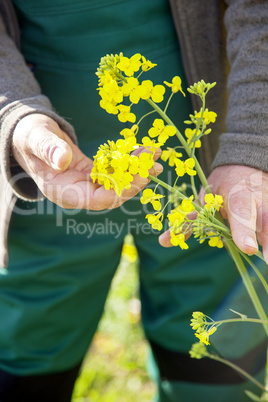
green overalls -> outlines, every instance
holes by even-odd
[[[189,242],[189,250],[182,251],[178,248],[163,249],[158,245],[158,233],[153,233],[145,219],[149,207],[139,202],[139,196],[115,210],[98,212],[65,210],[47,201],[34,203],[18,201],[12,217],[9,235],[10,262],[8,269],[0,271],[0,315],[4,324],[0,337],[0,369],[20,375],[35,374],[61,371],[72,367],[82,360],[89,346],[101,316],[109,287],[119,261],[124,237],[129,231],[133,234],[140,257],[140,289],[144,329],[149,340],[169,350],[187,354],[196,339],[189,325],[192,311],[198,310],[217,318],[227,317],[229,307],[248,314],[248,301],[236,271],[225,250],[213,249],[204,244],[200,246],[193,238]],[[117,139],[124,125],[100,108],[95,72],[100,58],[108,53],[123,53],[128,56],[138,52],[159,66],[144,75],[144,79],[152,79],[155,84],[170,81],[175,74],[181,76],[185,93],[186,84],[177,40],[167,0],[15,0],[22,29],[22,51],[27,61],[35,66],[34,73],[41,86],[43,93],[49,97],[56,111],[75,127],[80,147],[84,153],[91,157],[95,154],[98,146],[110,139]],[[224,401],[241,400],[227,397],[229,391],[232,398],[236,389],[240,398],[239,387],[221,387],[165,380],[160,383],[161,400],[188,401],[198,400],[221,401],[220,397],[214,398],[219,387]],[[234,358],[241,357],[265,338],[260,327],[245,326],[241,335],[238,326],[219,331],[212,339],[223,354]],[[168,115],[181,129],[191,110],[190,98],[177,94],[169,108]],[[141,123],[140,132],[145,135],[155,117],[150,116]],[[139,117],[150,110],[145,102],[134,108]],[[173,184],[173,174],[163,173],[160,178]],[[244,334],[252,332],[251,343]],[[228,354],[230,343],[226,343],[230,336],[232,351]],[[232,338],[236,331],[240,338]],[[178,144],[172,140],[167,145]]]

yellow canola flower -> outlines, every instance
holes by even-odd
[[[153,127],[149,129],[148,133],[151,138],[158,137],[158,139],[159,143],[164,144],[167,140],[170,137],[175,135],[176,133],[176,129],[175,127],[171,125],[166,125],[165,127],[164,121],[161,119],[155,119],[153,123]]]
[[[181,249],[188,249],[188,245],[185,241],[185,234],[181,233],[182,226],[184,222],[187,215],[195,210],[195,208],[192,202],[193,200],[193,195],[188,198],[184,198],[179,206],[172,210],[168,215],[169,224],[170,228],[171,244],[175,246],[179,245]]]
[[[220,195],[215,194],[215,197],[213,194],[209,193],[210,194],[206,194],[204,198],[206,204],[205,204],[204,208],[208,210],[210,210],[211,207],[216,210],[219,211],[219,210],[222,206],[223,202],[223,197]]]
[[[147,59],[143,56],[141,56],[142,58],[142,71],[147,71],[151,69],[156,66],[157,66],[157,64],[150,62],[152,61],[146,60]]]
[[[112,179],[114,179],[115,183],[113,186],[114,189],[118,196],[120,196],[123,190],[126,189],[130,189],[131,187],[131,182],[133,181],[133,177],[129,172],[125,171],[124,170],[123,168],[119,167],[115,170],[115,171],[112,176]]]
[[[202,332],[204,328],[208,323],[207,324],[207,319],[208,317],[203,313],[199,311],[196,311],[192,313],[192,317],[190,327],[191,325],[193,330],[198,330],[198,332]]]
[[[209,345],[209,336],[216,332],[217,328],[216,326],[212,327],[207,331],[204,331],[200,333],[195,333],[195,335],[199,340],[201,342],[205,344],[205,345]]]
[[[185,160],[184,164],[185,166],[185,170],[188,175],[192,176],[196,175],[196,171],[194,170],[193,169],[195,165],[195,162],[193,158],[189,158]]]
[[[195,134],[196,130],[194,129],[186,128],[185,133],[185,135],[187,139],[187,143],[190,144]],[[193,148],[195,142],[195,148],[199,148],[201,147],[201,143],[200,139],[198,139],[191,143],[191,148]],[[200,130],[198,130],[197,135],[197,137],[200,133]]]
[[[118,114],[118,111],[117,104],[113,103],[106,99],[101,99],[101,101],[99,103],[101,108],[103,108],[107,113],[112,114]]]
[[[105,83],[102,88],[98,88],[99,92],[99,94],[101,97],[100,106],[104,109],[105,109],[107,113],[112,114],[117,114],[118,110],[117,105],[123,101],[123,94],[120,88],[115,80],[112,80],[112,81]]]
[[[139,148],[138,147],[136,140],[136,137],[130,137],[126,139],[118,139],[116,142],[116,150],[120,151],[122,154],[129,153],[135,149]]]
[[[195,165],[195,162],[193,158],[189,158],[184,161],[184,162],[177,158],[174,161],[176,166],[175,170],[178,176],[178,177],[182,177],[186,173],[191,176],[196,175],[196,171],[194,170],[193,169]]]
[[[161,85],[156,85],[154,86],[152,81],[148,80],[143,80],[139,88],[140,98],[146,100],[150,98],[156,103],[159,103],[163,101],[164,97],[165,89],[165,87]]]
[[[195,311],[197,312],[193,312],[191,322],[192,329],[196,331],[195,336],[200,339],[198,340],[201,342],[205,344],[205,345],[209,345],[209,336],[211,336],[217,329],[219,325],[214,323],[213,319],[212,319],[201,312],[199,311]]]
[[[123,56],[123,52],[118,55],[118,54],[112,55],[114,54],[106,54],[108,55],[102,57],[100,61],[99,66],[96,73],[99,79],[99,85],[102,85],[103,76],[108,75],[108,74],[114,79],[118,80],[117,73],[118,73],[118,69],[116,68],[116,64],[120,61],[120,57]]]
[[[134,155],[130,155],[129,160],[129,169],[128,169],[131,174],[134,175],[138,174],[140,165],[140,161],[138,157],[139,156]]]
[[[124,129],[120,131],[120,135],[121,135],[126,139],[130,137],[135,137],[137,133],[139,128],[138,125],[134,124],[130,129],[128,128],[124,128]]]
[[[127,82],[123,83],[122,90],[122,94],[123,92],[124,96],[129,96],[130,102],[136,104],[139,102],[140,98],[139,83],[138,79],[133,77],[129,77],[128,79],[127,77]]]
[[[124,72],[126,76],[133,76],[135,72],[136,72],[140,69],[142,62],[141,64],[140,58],[141,60],[141,55],[138,53],[129,58],[121,55],[120,60],[117,64],[116,67],[120,70]]]
[[[139,169],[139,173],[140,177],[145,178],[147,178],[149,175],[149,170],[153,167],[154,163],[153,155],[150,153],[144,152],[139,155],[139,160],[140,164]]]
[[[163,213],[160,212],[156,214],[147,214],[145,218],[149,221],[148,222],[152,227],[154,229],[159,231],[162,230],[163,225],[162,224],[163,217]]]
[[[203,113],[203,117],[202,119],[204,123],[204,124],[208,125],[210,123],[214,123],[216,120],[217,115],[216,113],[212,111],[208,111],[208,109],[206,108]],[[196,115],[195,113],[195,118],[199,119],[200,118],[202,113],[200,110]]]
[[[114,75],[112,75],[106,70],[103,71],[101,76],[99,76],[99,84],[98,84],[100,87],[107,83],[109,83],[113,80],[115,79]],[[100,88],[96,89],[99,90],[99,89]]]
[[[93,167],[91,173],[91,178],[95,184],[96,180],[99,184],[104,186],[106,190],[113,189],[120,196],[123,190],[131,188],[131,183],[133,180],[133,175],[138,174],[142,177],[148,177],[149,171],[154,164],[153,154],[143,152],[138,156],[129,154],[138,147],[135,136],[132,136],[125,139],[120,139],[115,142],[113,141],[108,141],[108,144],[104,144],[100,146],[94,158]]]
[[[209,246],[213,247],[222,248],[223,248],[223,243],[220,236],[216,236],[214,232],[208,232],[207,235],[208,237],[211,236],[208,242]]]
[[[156,142],[155,140],[152,140],[148,137],[146,136],[142,138],[142,143],[145,148],[149,150],[154,154],[155,150],[160,148],[162,144]]]
[[[127,170],[129,165],[129,155],[127,154],[123,154],[119,151],[114,151],[111,153],[111,157],[112,159],[110,165],[115,169],[120,167],[121,168],[124,170]]]
[[[170,235],[171,237],[170,241],[173,246],[181,246],[179,247],[183,250],[186,249],[190,248],[189,247],[185,241],[185,235],[182,233],[177,234],[170,231]]]
[[[187,215],[195,210],[195,208],[192,202],[193,200],[193,195],[188,198],[184,198],[179,206],[177,206],[175,210],[179,212],[183,215]]]
[[[160,199],[164,197],[163,195],[159,194],[155,194],[153,190],[151,189],[145,189],[141,198],[140,197],[140,202],[143,204],[151,203],[156,211],[161,210],[161,204]]]
[[[174,76],[172,80],[172,83],[168,83],[167,81],[164,81],[165,85],[171,87],[172,92],[175,93],[179,92],[179,91],[183,94],[184,98],[186,96],[184,92],[182,90],[181,84],[182,82],[180,77],[178,76]]]
[[[206,347],[203,343],[198,342],[194,344],[193,344],[191,349],[189,352],[191,358],[201,359],[202,358],[208,356],[208,353]]]
[[[167,215],[169,222],[169,224],[172,229],[177,231],[178,228],[180,231],[180,227],[184,221],[185,217],[186,216],[179,211],[180,210],[174,209]]]
[[[161,158],[165,163],[168,159],[169,162],[169,166],[173,167],[175,164],[175,159],[178,158],[182,157],[182,153],[178,153],[174,148],[167,147],[167,149],[163,151],[161,155]]]
[[[120,88],[115,80],[112,80],[112,81],[105,83],[102,88],[99,88],[99,93],[102,99],[105,99],[111,102],[113,102],[117,104],[122,102],[123,100],[123,95],[121,87]]]
[[[131,112],[131,110],[130,106],[122,105],[118,105],[118,109],[120,112],[118,115],[118,117],[119,121],[124,123],[128,121],[132,123],[133,123],[136,121],[136,117],[134,113]]]

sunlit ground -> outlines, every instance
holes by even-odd
[[[148,347],[144,337],[140,322],[140,304],[138,298],[138,284],[137,261],[131,248],[127,251],[129,256],[122,256],[122,260],[112,283],[104,314],[87,357],[85,360],[82,372],[76,383],[73,395],[72,402],[98,401],[105,402],[140,402],[151,401],[155,391],[154,385],[148,377],[145,366]],[[127,241],[131,245],[131,238]]]

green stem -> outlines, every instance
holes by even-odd
[[[241,255],[247,262],[252,268],[258,277],[267,293],[268,295],[268,285],[264,277],[261,273],[260,271],[247,255],[244,253],[243,253],[236,247],[238,251],[239,251]]]
[[[151,111],[141,117],[137,124],[139,127],[139,125],[144,118],[151,114],[155,113],[157,111],[154,110],[152,111]]]
[[[212,321],[212,323],[208,323],[209,325],[220,324],[220,325],[222,324],[236,322],[249,322],[261,324],[268,324],[268,320],[264,321],[265,320],[251,318],[245,317],[247,318],[238,318],[228,319],[217,321]]]
[[[161,185],[161,186],[169,191],[174,194],[178,194],[179,196],[183,198],[187,198],[186,196],[177,189],[169,185],[163,181],[156,177],[151,175],[149,175],[148,178],[153,181]]]
[[[166,104],[164,111],[165,114],[167,110],[167,109],[172,98],[174,94],[173,92],[172,92]]]
[[[257,380],[247,372],[235,364],[227,360],[213,354],[208,353],[207,356],[212,359],[220,362],[227,365],[232,368],[238,372],[243,376],[252,382],[263,391],[265,391],[267,394],[267,389]]]
[[[196,188],[194,178],[194,176],[190,176],[190,180],[193,193],[195,199],[201,207],[201,205],[202,205],[199,198]]]
[[[229,250],[238,270],[249,295],[254,306],[257,312],[260,319],[266,322],[268,319],[266,314],[261,303],[253,285],[246,269],[233,241],[229,241],[231,242],[226,242],[226,246],[228,250]],[[268,335],[268,324],[264,323],[263,326],[267,335]]]

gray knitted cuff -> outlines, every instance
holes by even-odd
[[[251,134],[243,134],[226,133],[221,135],[220,140],[220,145],[217,154],[213,163],[213,168],[223,165],[231,165],[229,164],[250,166],[263,171],[268,172],[268,135],[267,137]]]
[[[29,201],[36,201],[44,198],[33,179],[12,159],[10,150],[11,148],[11,141],[14,130],[18,122],[24,117],[31,114],[36,113],[47,115],[56,121],[62,130],[66,132],[75,143],[77,143],[77,139],[73,127],[68,122],[52,111],[50,102],[46,97],[42,95],[37,96],[14,102],[3,108],[0,115],[1,133],[1,168],[3,175],[12,188],[15,194],[20,198]]]

